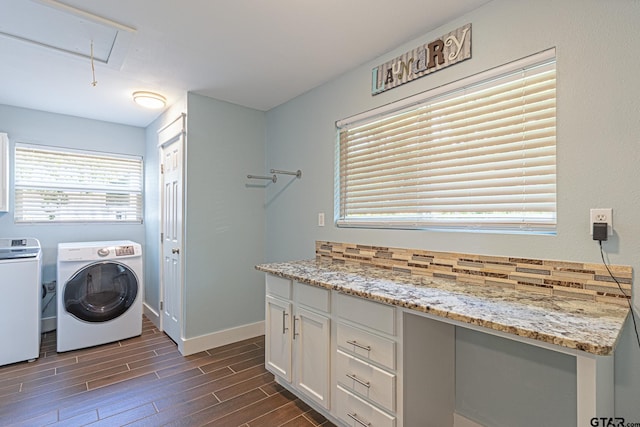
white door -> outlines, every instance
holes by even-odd
[[[294,319],[293,330],[293,335],[295,350],[294,356],[295,362],[295,386],[319,404],[328,409],[329,405],[330,374],[329,370],[330,350],[330,322],[328,318],[297,306]]]
[[[182,332],[182,283],[183,277],[182,268],[183,220],[183,172],[184,138],[183,115],[181,117],[159,133],[159,138],[161,150],[161,224],[162,257],[161,278],[162,285],[160,306],[162,330],[177,343],[181,342]]]
[[[268,295],[266,297],[266,305],[265,334],[266,338],[265,349],[266,368],[273,373],[283,378],[289,382],[291,381],[291,365],[292,361],[291,356],[291,336],[290,325],[291,303],[283,301]]]

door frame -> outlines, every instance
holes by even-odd
[[[164,181],[162,168],[163,160],[163,149],[175,141],[178,137],[183,137],[182,150],[182,216],[184,222],[185,215],[185,201],[186,175],[185,171],[186,165],[186,114],[182,113],[168,124],[157,131],[158,137],[158,170],[159,206],[160,218],[156,236],[159,240],[158,265],[157,263],[159,282],[158,307],[159,319],[159,330],[164,331],[163,301],[164,291],[164,270],[163,266],[164,262],[164,240],[162,237],[162,229],[164,222],[164,198],[163,185]],[[183,292],[184,278],[184,267],[183,256],[180,256],[180,265],[179,265],[181,281],[179,293],[181,306],[180,319],[181,338],[183,338],[184,324],[184,296]],[[184,254],[184,241],[185,235],[183,222],[180,230],[182,245],[180,249],[182,254]],[[179,347],[183,343],[177,343]]]

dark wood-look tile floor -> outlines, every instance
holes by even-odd
[[[178,352],[176,344],[145,318],[141,336],[105,345],[57,354],[55,331],[43,335],[40,358],[33,362],[23,362],[0,367],[0,426],[162,426],[239,426],[243,427],[278,426],[296,427],[335,426],[322,416],[275,382],[273,375],[264,369],[264,336],[254,338],[184,357]]]

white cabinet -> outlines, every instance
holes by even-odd
[[[265,326],[266,344],[265,365],[278,381],[339,425],[399,427],[403,425],[402,336],[402,312],[395,307],[266,274],[266,313]]]
[[[337,319],[334,360],[335,360],[335,416],[342,422],[348,425],[377,426],[392,426],[401,425],[401,394],[398,389],[398,380],[401,368],[398,358],[399,337],[398,312],[395,307],[338,293],[335,296],[335,315]]]
[[[289,280],[267,274],[266,283],[266,314],[265,325],[266,344],[265,365],[268,370],[290,384],[293,388],[324,408],[329,409],[330,384],[330,363],[331,357],[330,348],[330,291],[300,283],[294,284]]]
[[[265,360],[266,368],[276,375],[280,376],[290,382],[291,380],[291,358],[292,342],[289,327],[291,315],[291,303],[271,296],[267,294],[266,301],[266,317],[265,334],[267,338],[265,345]]]
[[[369,399],[374,403],[389,411],[395,411],[396,407],[396,375],[379,368],[356,357],[347,354],[341,350],[337,350],[336,355],[336,375],[337,383],[344,388],[351,390]]]
[[[330,373],[329,369],[330,363],[330,322],[329,318],[306,309],[301,306],[296,306],[294,317],[294,362],[295,368],[294,383],[296,388],[321,405],[325,408],[329,408]]]
[[[395,417],[391,416],[346,390],[340,386],[337,386],[337,411],[338,418],[349,426],[360,427],[396,427],[396,421]]]

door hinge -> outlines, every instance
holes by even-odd
[[[160,309],[162,312],[163,308],[163,301],[160,301]]]
[[[165,240],[164,239],[164,234],[165,233],[161,232],[161,236],[159,237],[161,237],[161,241]]]
[[[163,174],[164,174],[164,164],[161,164],[160,167],[160,173]]]

